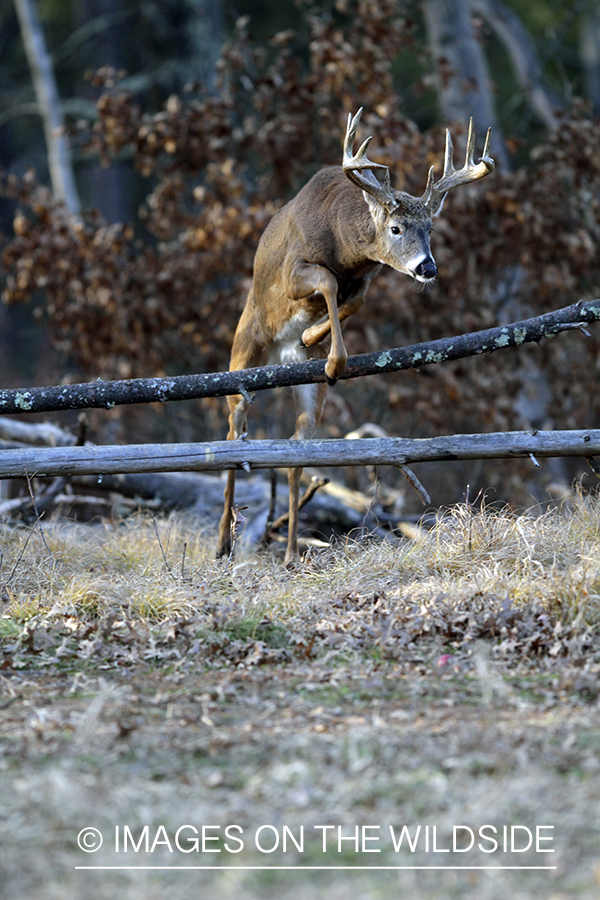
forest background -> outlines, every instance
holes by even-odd
[[[441,170],[445,126],[451,127],[460,156],[469,117],[474,116],[480,151],[488,124],[494,128],[492,152],[499,165],[491,178],[452,194],[435,224],[432,245],[440,276],[427,292],[388,269],[374,281],[365,308],[348,322],[345,332],[349,353],[394,347],[501,324],[600,296],[600,17],[597,2],[545,0],[339,0],[321,3],[232,0],[42,0],[0,2],[0,131],[2,279],[0,384],[4,387],[225,370],[232,336],[249,285],[257,242],[271,216],[322,166],[339,163],[346,115],[364,105],[362,134],[373,134],[372,157],[390,167],[393,185],[420,196],[430,164]],[[596,331],[588,339],[577,331],[545,344],[425,369],[340,384],[330,391],[321,434],[336,437],[372,421],[391,434],[417,438],[455,432],[595,427],[599,410],[600,339]],[[528,460],[428,465],[422,476],[436,506],[487,490],[489,500],[528,506],[558,495],[585,470],[581,461],[548,461],[537,471]],[[92,412],[90,434],[98,442],[217,439],[226,436],[224,400],[209,400]],[[254,437],[280,437],[294,431],[285,392],[256,403],[251,426]],[[402,476],[385,472],[390,488],[405,491]],[[55,420],[73,425],[76,415],[62,414]],[[363,473],[345,473],[358,486]],[[419,501],[408,494],[407,509]]]

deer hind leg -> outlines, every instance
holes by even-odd
[[[246,307],[243,311],[234,336],[230,365],[230,371],[240,370],[258,365],[263,361],[264,348],[254,340],[253,333],[254,326],[250,294]],[[229,554],[231,550],[231,525],[233,516],[232,509],[234,503],[235,481],[235,470],[229,470],[224,496],[224,507],[219,526],[217,550],[216,554],[217,558]],[[227,397],[229,408],[229,428],[227,440],[235,440],[247,431],[247,412],[252,399],[249,395],[242,396],[238,394]]]
[[[296,429],[293,439],[308,439],[312,436],[321,417],[327,391],[327,384],[322,383],[311,385],[301,385],[294,389],[294,394],[297,412]],[[289,506],[288,539],[285,560],[286,565],[291,564],[298,555],[298,515],[299,491],[302,468],[289,468],[288,472],[289,494]]]
[[[224,507],[219,526],[217,550],[216,554],[217,558],[227,555],[231,552],[231,528],[233,516],[232,509],[234,504],[235,482],[235,470],[229,470],[224,495]],[[240,395],[226,397],[230,409],[228,441],[238,438],[247,431],[247,412],[250,400]]]

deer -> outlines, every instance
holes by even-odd
[[[368,137],[354,155],[355,138],[363,109],[349,116],[343,144],[342,165],[323,168],[270,220],[259,242],[254,259],[252,283],[234,335],[229,371],[279,363],[288,364],[326,356],[320,342],[331,337],[325,365],[325,382],[293,388],[296,407],[295,439],[310,439],[322,416],[328,385],[334,385],[344,371],[348,359],[340,324],[363,307],[370,283],[384,264],[426,286],[436,278],[437,268],[429,245],[433,218],[439,214],[448,191],[485,177],[494,170],[495,162],[490,156],[491,128],[487,133],[482,157],[474,161],[475,136],[472,118],[469,125],[464,167],[454,169],[452,136],[447,128],[443,174],[439,181],[434,181],[434,165],[429,170],[424,193],[420,198],[392,188],[388,166],[368,160],[367,150],[372,138]],[[288,536],[284,562],[290,567],[298,556],[298,514],[301,468],[288,469],[289,495]],[[228,471],[223,512],[219,526],[217,557],[231,554],[234,506],[235,470]],[[229,397],[229,440],[246,437],[248,407],[254,398],[247,392]]]

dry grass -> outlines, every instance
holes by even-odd
[[[600,883],[600,507],[596,497],[579,498],[561,511],[532,516],[459,507],[440,517],[435,528],[401,544],[347,543],[316,553],[289,572],[275,553],[251,554],[230,562],[214,560],[214,536],[185,519],[131,519],[118,524],[82,527],[58,522],[32,529],[4,526],[0,534],[3,616],[0,620],[0,895],[38,900],[127,897],[136,900],[210,895],[216,900],[270,898],[332,900],[346,896],[463,900],[596,900]],[[454,824],[554,825],[556,871],[250,872],[218,869],[221,864],[369,865],[440,864],[428,854],[356,858],[351,852],[322,854],[314,841],[304,855],[261,855],[249,846],[239,858],[161,853],[117,856],[109,843],[116,824],[129,825],[134,833],[163,826],[171,838],[179,826],[239,823],[249,835],[262,824],[311,829],[313,824],[368,825],[434,824],[446,835]],[[80,872],[75,865],[212,865],[210,872],[140,871]],[[98,856],[83,854],[74,841],[81,827],[99,827],[107,840]],[[481,855],[463,854],[454,863],[481,865]],[[515,855],[493,859],[500,865],[523,863]]]
[[[32,529],[5,525],[0,533],[5,618],[23,624],[33,616],[94,618],[120,610],[131,619],[154,623],[194,615],[227,601],[234,602],[239,615],[264,615],[290,621],[345,595],[385,594],[389,605],[400,610],[407,600],[426,604],[435,599],[437,605],[451,609],[475,597],[497,601],[508,597],[513,605],[535,604],[567,621],[593,625],[600,620],[600,503],[596,497],[579,498],[562,510],[534,516],[482,510],[462,505],[440,516],[434,528],[399,546],[371,542],[341,543],[330,550],[316,552],[289,573],[274,553],[253,554],[228,562],[214,560],[214,536],[199,529],[197,523],[176,516],[159,522],[137,517],[115,524],[84,526],[60,522]]]

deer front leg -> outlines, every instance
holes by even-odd
[[[359,311],[364,304],[368,287],[371,279],[363,277],[354,281],[351,288],[343,299],[343,301],[338,307],[338,318],[340,323],[350,316]],[[327,336],[331,328],[329,316],[322,321],[306,329],[302,335],[302,341],[305,346],[309,347],[319,343]]]
[[[331,328],[329,316],[324,321],[311,326],[304,331],[301,339],[303,344],[307,347],[320,343],[328,334]],[[354,296],[345,301],[337,310],[340,324],[347,318],[360,310],[364,304],[366,289],[360,293]]]
[[[346,364],[347,354],[343,341],[337,305],[338,283],[336,278],[330,270],[322,266],[305,263],[298,263],[293,269],[287,281],[286,292],[291,300],[304,300],[320,294],[326,302],[328,317],[328,329],[331,333],[331,344],[325,368],[326,381],[332,386],[343,372]]]

